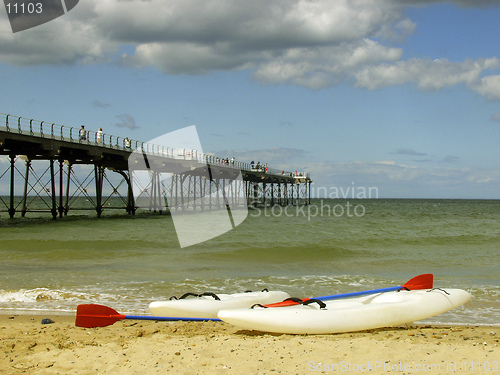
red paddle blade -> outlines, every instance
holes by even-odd
[[[433,274],[424,274],[416,276],[403,285],[403,288],[405,288],[409,290],[428,289],[432,289],[433,287]]]
[[[79,327],[91,328],[98,327],[103,327],[111,325],[120,320],[125,319],[125,315],[121,315],[113,309],[106,306],[95,304],[83,304],[77,306],[77,310],[76,314],[75,325]]]

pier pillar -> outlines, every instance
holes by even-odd
[[[213,209],[212,208],[212,190],[213,180],[211,177],[209,181],[208,180],[209,186],[209,210]]]
[[[307,193],[308,199],[307,204],[310,205],[311,203],[311,183],[309,180],[307,184],[306,183],[307,189]]]
[[[182,210],[185,210],[184,190],[184,183],[187,176],[186,174],[182,174],[184,175],[180,176],[180,180],[181,198],[181,204]]]
[[[282,199],[281,184],[279,181],[277,184],[277,192],[278,204],[281,205],[282,205]]]
[[[132,180],[133,176],[121,170],[115,170],[113,171],[121,175],[125,181],[127,185],[127,205],[125,208],[127,213],[133,215],[135,215],[135,211],[136,211],[134,195],[133,190]]]
[[[271,206],[274,206],[275,203],[274,198],[275,186],[274,182],[272,183],[271,184]]]
[[[102,204],[102,198],[103,178],[103,174],[104,172],[102,167],[97,165],[98,164],[94,164],[95,181],[96,185],[96,207],[97,216],[100,218],[102,214],[103,209]]]
[[[175,176],[175,208],[177,211],[178,207],[178,191],[179,175],[177,174],[173,175]]]
[[[253,206],[256,207],[257,207],[258,188],[258,184],[257,183],[253,183]]]
[[[157,211],[157,185],[158,173],[154,170],[151,176],[151,184],[150,197],[149,210],[155,212]]]
[[[66,200],[64,210],[64,214],[67,215],[69,210],[69,202],[70,184],[71,177],[72,165],[70,164],[68,164],[67,178],[66,191]]]
[[[10,218],[13,218],[16,212],[14,204],[14,189],[15,165],[15,161],[16,155],[9,155],[10,159],[10,206],[8,211],[9,213]]]
[[[21,213],[22,217],[25,217],[27,210],[27,199],[28,187],[29,173],[31,165],[31,161],[28,156],[28,158],[26,161],[25,184],[24,182],[23,204],[23,207]]]
[[[59,205],[58,209],[59,217],[62,218],[63,216],[64,211],[63,202],[64,197],[63,196],[63,160],[60,159],[59,162]]]
[[[161,174],[158,172],[156,172],[157,186],[157,198],[159,214],[161,215],[163,212],[163,206],[164,208],[163,201],[163,196],[161,186]]]
[[[199,181],[200,185],[200,198],[201,211],[204,211],[205,200],[206,196],[205,195],[205,188],[207,180],[208,179],[204,178],[200,177]]]
[[[197,187],[196,180],[196,176],[192,176],[192,182],[190,177],[190,185],[192,185],[193,191],[193,210],[196,210],[196,201],[197,193],[196,195]]]
[[[49,161],[50,171],[51,191],[51,197],[52,205],[51,212],[53,219],[57,219],[57,212],[56,195],[55,180],[54,159],[50,159]]]

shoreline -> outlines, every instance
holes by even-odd
[[[470,373],[500,372],[500,327],[477,325],[419,325],[408,328],[396,327],[349,333],[322,335],[298,335],[276,334],[242,330],[222,322],[167,322],[124,320],[107,327],[93,328],[82,328],[74,326],[74,314],[0,314],[0,327],[2,339],[0,345],[0,367],[8,374],[101,374],[130,373],[153,374],[174,371],[181,374],[224,373],[253,374],[275,373],[300,374],[315,372],[389,373],[412,374],[425,372],[429,374]],[[41,324],[43,318],[50,318],[55,323]]]

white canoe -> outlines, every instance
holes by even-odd
[[[228,294],[217,294],[218,300],[209,295],[164,301],[157,301],[150,303],[149,308],[152,315],[157,316],[179,317],[200,318],[217,318],[218,311],[226,309],[249,308],[255,304],[262,304],[262,305],[280,302],[290,297],[288,293],[280,291],[265,291]]]
[[[220,319],[240,328],[268,332],[296,334],[320,334],[350,332],[399,325],[423,319],[446,312],[463,304],[470,300],[471,296],[468,292],[460,289],[434,289],[432,290],[419,290],[382,293],[355,298],[341,300],[325,301],[326,309],[320,309],[319,305],[315,303],[308,305],[297,305],[285,307],[221,310],[218,315]]]

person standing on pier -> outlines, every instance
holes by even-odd
[[[83,124],[82,126],[81,124],[81,127],[79,131],[79,137],[80,141],[85,141],[87,139],[86,136],[86,131]]]
[[[97,142],[100,143],[102,143],[103,133],[102,128],[99,128],[99,129],[96,134],[97,138]]]

